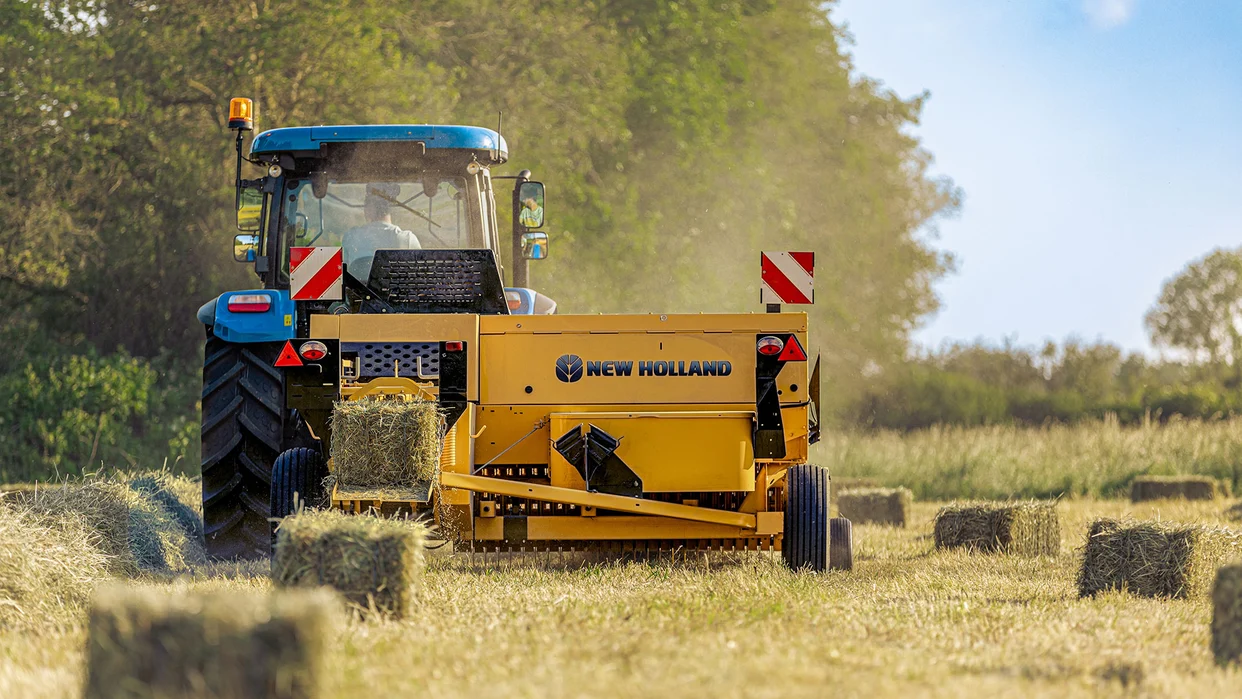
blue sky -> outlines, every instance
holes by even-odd
[[[1242,247],[1242,0],[841,0],[831,14],[849,25],[857,71],[880,80],[903,97],[931,90],[922,124],[914,130],[936,158],[935,172],[950,175],[966,194],[960,216],[940,222],[937,246],[957,254],[959,271],[937,285],[944,307],[915,337],[932,347],[946,340],[1011,339],[1026,345],[1072,336],[1110,341],[1132,350],[1152,351],[1141,320],[1165,281],[1187,263],[1217,247]]]

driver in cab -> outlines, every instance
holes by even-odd
[[[400,185],[393,183],[375,183],[367,185],[363,209],[365,223],[344,232],[342,243],[344,260],[351,275],[364,283],[368,281],[374,255],[377,250],[402,249],[421,249],[421,242],[412,232],[404,230],[392,223],[391,208],[400,193]]]

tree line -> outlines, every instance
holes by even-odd
[[[0,0],[0,344],[0,388],[13,397],[0,410],[0,480],[121,465],[195,464],[201,327],[194,318],[198,306],[225,289],[249,287],[255,277],[230,259],[232,143],[225,126],[228,98],[239,95],[256,99],[259,128],[326,123],[460,123],[492,126],[501,112],[513,159],[497,175],[528,168],[548,185],[553,257],[532,268],[532,283],[568,312],[758,310],[758,253],[764,249],[815,249],[818,304],[811,309],[814,348],[823,353],[830,413],[848,409],[867,385],[866,367],[900,367],[918,320],[938,307],[932,284],[952,267],[952,258],[931,244],[935,221],[956,211],[961,195],[949,180],[929,176],[931,157],[911,133],[928,95],[901,98],[853,69],[847,35],[828,5],[814,0],[464,0],[289,2],[70,0],[64,3]]]
[[[1191,263],[1166,282],[1145,320],[1152,344],[1164,353],[1160,359],[1129,352],[1107,342],[1085,343],[1076,339],[1034,347],[981,342],[952,344],[932,351],[916,352],[906,363],[881,371],[848,413],[850,421],[862,426],[911,430],[939,424],[974,425],[1015,423],[1029,425],[1072,422],[1113,416],[1125,425],[1181,418],[1214,419],[1242,415],[1242,250],[1218,249]]]

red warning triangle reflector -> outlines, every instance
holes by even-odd
[[[807,361],[807,356],[797,339],[795,335],[790,335],[783,350],[777,360],[783,362],[790,361]]]
[[[287,341],[279,356],[274,363],[274,367],[299,367],[304,365],[302,361],[292,346],[291,341]]]

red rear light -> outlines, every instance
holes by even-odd
[[[776,355],[783,349],[784,343],[780,338],[773,336],[766,336],[759,339],[757,345],[757,350],[760,354],[767,355]]]
[[[464,347],[464,343],[461,341],[448,341],[444,343],[444,348],[446,352],[458,352],[462,351]]]
[[[230,312],[248,313],[265,312],[269,310],[271,306],[271,297],[266,294],[239,294],[228,297],[227,307]]]
[[[327,354],[327,348],[325,344],[321,342],[312,340],[304,343],[299,348],[299,353],[301,357],[309,361],[317,361],[323,359]]]

